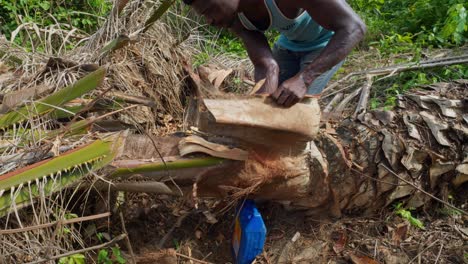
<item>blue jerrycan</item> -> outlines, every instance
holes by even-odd
[[[237,209],[233,236],[232,241],[232,250],[235,264],[251,264],[259,254],[263,251],[267,231],[262,217],[253,200],[246,200],[245,202],[241,203],[239,208]]]

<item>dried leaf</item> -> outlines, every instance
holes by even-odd
[[[207,223],[211,224],[215,224],[219,222],[218,221],[214,215],[210,212],[208,211],[204,211],[203,213],[206,218]]]
[[[407,264],[411,261],[410,260],[406,254],[395,252],[394,251],[384,247],[379,247],[379,250],[380,252],[383,256],[385,263],[386,264]]]
[[[414,124],[411,123],[411,119],[409,115],[405,114],[403,116],[403,120],[405,124],[407,127],[409,136],[413,138],[419,140],[417,141],[421,141],[421,137],[419,132],[417,128]]]
[[[443,135],[442,131],[448,129],[448,124],[444,122],[444,121],[437,118],[428,112],[422,111],[424,112],[420,112],[420,114],[430,129],[433,135],[439,144],[445,146],[451,146],[451,145],[447,138]]]
[[[421,107],[425,109],[430,109],[430,105],[422,100],[421,97],[423,97],[418,95],[412,94],[408,94],[407,97],[411,99],[415,102]]]
[[[215,89],[218,90],[224,81],[233,71],[232,69],[227,69],[229,70],[221,70],[213,72],[208,75],[208,80],[213,84]]]
[[[291,263],[317,263],[317,259],[322,255],[324,255],[324,251],[326,248],[327,244],[318,240],[311,245],[304,249],[303,251],[293,258],[293,262]]]
[[[397,226],[397,228],[393,231],[392,240],[394,245],[399,246],[401,242],[405,240],[408,230],[408,225],[406,224],[401,224]]]
[[[373,113],[375,117],[376,118],[385,125],[392,123],[396,116],[396,115],[393,111],[389,111],[375,110]]]
[[[410,145],[407,149],[406,153],[403,157],[401,161],[405,168],[409,170],[412,174],[415,174],[421,171],[423,167],[423,164],[428,155],[427,151],[422,151],[411,146]]]
[[[420,191],[416,191],[407,202],[407,206],[410,208],[419,208],[427,204],[427,203],[430,199],[430,197],[422,192]]]
[[[404,149],[404,147],[402,143],[397,136],[395,136],[385,129],[384,128],[381,132],[385,137],[382,143],[382,149],[386,157],[393,169],[397,169],[400,161],[401,159],[401,155]]]
[[[468,164],[465,164],[467,163],[459,165],[456,169],[458,173],[459,173],[453,181],[454,186],[458,188],[458,187],[467,182],[468,182]]]
[[[340,231],[332,233],[332,239],[334,242],[333,249],[336,254],[339,254],[343,252],[346,246],[348,238],[346,232],[343,230]]]
[[[387,199],[387,205],[391,204],[394,201],[401,198],[411,195],[415,191],[414,187],[398,179],[398,184],[399,184],[396,188]],[[405,173],[401,173],[398,175],[408,181],[411,181],[410,176]]]
[[[355,264],[378,264],[380,263],[370,257],[364,256],[358,256],[351,253],[350,252],[350,257],[352,262]]]
[[[430,183],[432,190],[436,185],[440,176],[446,173],[455,169],[455,164],[452,162],[444,162],[438,159],[431,165],[429,173],[430,179]]]
[[[195,233],[195,237],[200,240],[202,236],[202,231],[198,230],[196,230]]]

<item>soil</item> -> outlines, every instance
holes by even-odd
[[[340,219],[316,219],[308,218],[306,212],[292,211],[277,203],[269,202],[258,202],[257,206],[261,212],[268,230],[264,251],[254,263],[354,263],[358,264],[379,263],[395,264],[404,263],[467,263],[468,243],[468,236],[467,232],[468,218],[446,210],[435,216],[424,214],[413,215],[424,223],[425,229],[418,229],[391,211],[377,215],[365,217],[352,217]],[[150,196],[142,194],[130,199],[129,203],[124,207],[127,231],[138,263],[233,263],[230,246],[233,227],[234,207],[221,214],[215,214],[225,207],[225,202],[207,200],[199,202],[199,210],[193,210],[193,205],[164,196]],[[116,221],[112,226],[120,226],[120,221]],[[295,242],[291,241],[293,237],[299,238]]]

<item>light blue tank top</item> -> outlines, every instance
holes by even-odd
[[[301,15],[294,19],[287,18],[281,11],[274,0],[264,0],[265,4],[270,16],[270,24],[267,30],[274,29],[278,30],[281,34],[277,43],[279,46],[292,51],[310,51],[324,48],[328,43],[334,32],[325,29],[312,19],[308,12],[304,11]],[[239,13],[238,16],[241,22],[246,29],[251,30],[260,31],[243,13]]]

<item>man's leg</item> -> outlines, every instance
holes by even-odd
[[[280,71],[279,76],[279,84],[296,75],[300,71],[301,63],[301,57],[296,53],[280,47],[275,43],[273,49],[272,48],[273,55],[279,66]]]
[[[321,75],[309,86],[307,94],[310,95],[317,95],[321,94],[323,90],[327,85],[330,80],[342,65],[345,61],[342,61],[326,72]],[[303,69],[309,64],[319,55],[322,50],[316,50],[318,51],[313,51],[308,53],[304,53],[302,56],[301,61],[301,70]]]

